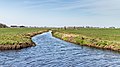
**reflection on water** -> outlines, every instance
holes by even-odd
[[[0,67],[110,67],[120,67],[120,54],[118,53],[111,52],[109,51],[105,51],[97,49],[87,48],[89,47],[84,47],[72,44],[58,39],[53,37],[52,36],[50,32],[39,35],[38,35],[32,38],[32,39],[37,45],[37,46],[20,50],[10,51],[1,51],[0,54]]]

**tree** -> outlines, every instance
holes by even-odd
[[[0,23],[0,28],[8,28],[8,26],[4,24]]]

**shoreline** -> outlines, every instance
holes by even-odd
[[[78,35],[80,34],[66,33],[55,31],[56,32],[52,32],[52,35],[57,38],[58,38],[67,42],[73,43],[77,45],[85,46],[95,48],[107,50],[115,51],[120,52],[120,44],[116,43],[113,43],[108,41],[100,40],[100,41],[93,39],[88,38],[84,36]],[[91,42],[87,42],[89,43],[85,42],[88,40],[94,40]],[[80,36],[82,38],[77,38]],[[79,40],[78,41],[78,39],[79,39]],[[99,43],[100,43],[100,44],[99,45]]]
[[[15,44],[14,43],[12,44],[1,44],[0,46],[0,50],[17,50],[29,47],[36,46],[36,45],[31,39],[32,37],[36,35],[41,34],[48,31],[49,30],[45,30],[41,31],[35,32],[24,34],[23,36],[26,38],[30,39],[30,42],[26,42],[22,43],[23,42]]]

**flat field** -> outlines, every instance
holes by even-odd
[[[83,28],[79,29],[69,29],[65,30],[63,29],[59,30],[60,32],[71,33],[76,34],[80,34],[88,37],[95,38],[102,40],[104,40],[115,41],[120,42],[120,29],[116,29],[104,28]]]
[[[31,42],[31,40],[29,36],[26,36],[27,34],[36,32],[41,31],[46,29],[40,28],[0,28],[0,45],[12,45],[22,43]]]

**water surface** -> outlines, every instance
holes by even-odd
[[[37,45],[38,46],[22,49],[23,50],[1,51],[0,54],[0,67],[120,67],[120,53],[116,53],[111,51],[107,51],[96,49],[91,48],[87,47],[84,47],[70,43],[66,42],[56,38],[52,37],[51,33],[49,32],[47,33],[43,33],[45,34],[38,35],[32,38],[32,39]]]

